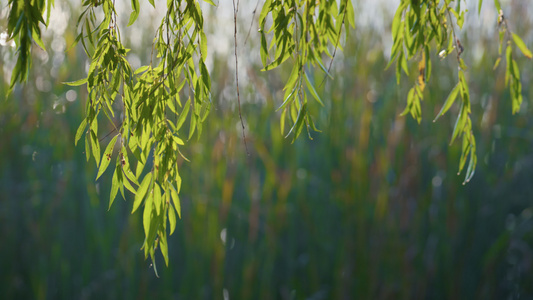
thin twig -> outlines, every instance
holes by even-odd
[[[233,0],[234,16],[234,33],[235,55],[235,69],[236,83],[237,95],[239,115],[240,120],[242,128],[242,136],[246,151],[247,155],[250,156],[247,145],[245,133],[245,128],[242,116],[241,109],[240,94],[239,90],[238,71],[238,65],[237,46],[238,48],[237,41],[237,17],[239,2],[239,0]]]
[[[459,68],[461,68],[460,60],[460,56],[462,53],[464,49],[460,42],[455,33],[454,27],[454,23],[452,22],[452,18],[450,13],[449,10],[451,8],[447,7],[446,11],[450,20],[451,30],[452,28],[452,34],[454,39],[456,51],[457,53],[457,61],[459,65]]]
[[[257,0],[257,2],[252,14],[252,17],[248,32],[243,45],[245,46],[250,35],[253,24],[253,23],[255,16],[260,0]]]
[[[103,137],[99,139],[99,142],[101,142],[105,139],[110,135],[116,131],[119,132],[119,130],[115,125],[114,127],[114,122],[113,124],[114,128],[107,134]],[[119,129],[122,125],[123,123],[123,121],[118,125]]]
[[[337,40],[335,46],[331,61],[328,67],[327,72],[319,86],[320,87],[323,85],[326,79],[326,78],[330,76],[329,74],[337,51],[340,40],[342,29],[343,26],[345,22],[346,13],[348,8],[348,5],[346,5],[345,9],[343,14],[342,23],[340,27]],[[348,0],[346,1],[350,1],[352,0]]]

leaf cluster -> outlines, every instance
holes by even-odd
[[[285,1],[267,0],[263,6],[259,19],[261,38],[261,47],[260,52],[265,71],[274,69],[290,59],[292,67],[290,75],[285,84],[283,101],[278,110],[282,110],[281,123],[281,133],[285,133],[285,122],[287,118],[292,124],[287,136],[293,134],[293,141],[299,136],[302,131],[304,123],[310,138],[310,129],[318,131],[311,117],[307,103],[309,96],[323,106],[323,102],[316,90],[317,82],[310,74],[310,67],[319,66],[327,76],[331,77],[323,61],[324,55],[333,60],[335,51],[339,45],[343,27],[346,20],[351,27],[355,27],[354,11],[350,0],[344,0],[339,3],[334,0],[317,1],[303,0],[293,0]],[[268,22],[269,15],[273,21]]]
[[[21,83],[27,80],[32,61],[31,54],[32,42],[35,42],[41,49],[45,50],[45,46],[41,39],[41,32],[39,24],[48,25],[51,8],[53,4],[53,0],[9,0],[10,7],[8,19],[7,33],[10,39],[14,40],[17,47],[17,60],[12,73],[10,85],[7,94],[10,94],[17,82]],[[43,15],[45,8],[47,12],[46,21],[44,20]]]
[[[435,121],[449,110],[460,94],[460,107],[452,134],[451,143],[461,136],[462,142],[462,150],[459,165],[459,173],[465,168],[467,159],[469,160],[464,182],[468,182],[474,175],[477,162],[475,136],[472,130],[471,109],[468,82],[466,78],[467,66],[461,55],[465,50],[456,31],[462,29],[468,9],[462,8],[462,1],[446,0],[402,0],[393,18],[392,25],[393,44],[389,66],[396,62],[396,77],[399,85],[402,72],[409,76],[411,69],[408,62],[412,60],[418,60],[416,78],[414,85],[407,94],[407,105],[402,115],[410,114],[419,124],[422,118],[421,103],[424,99],[424,91],[426,84],[430,79],[432,67],[431,50],[435,49],[442,60],[451,53],[455,53],[458,67],[457,78],[457,83],[450,93],[436,117]],[[506,52],[507,63],[506,82],[510,87],[513,104],[513,114],[518,111],[522,101],[520,77],[518,67],[512,56],[512,48],[509,40]],[[508,31],[499,2],[495,0],[495,5],[500,13],[498,23],[500,27],[500,56],[502,51],[503,38]],[[531,53],[517,34],[511,34],[515,43],[527,57],[531,59]],[[479,0],[478,12],[480,12],[483,1]],[[501,58],[497,59],[495,67],[499,64]]]
[[[157,61],[133,71],[126,58],[127,49],[121,44],[119,28],[116,23],[116,12],[112,0],[95,4],[89,0],[85,2],[86,9],[78,23],[83,23],[78,39],[92,60],[87,77],[78,81],[67,83],[74,86],[87,84],[88,96],[86,111],[87,116],[82,122],[76,134],[76,143],[85,134],[87,160],[92,154],[98,167],[97,179],[106,171],[113,156],[114,149],[118,149],[112,182],[109,206],[111,206],[119,191],[125,199],[124,188],[135,195],[132,213],[143,207],[143,224],[145,235],[143,247],[146,258],[149,254],[155,266],[155,250],[159,248],[168,266],[168,254],[167,231],[171,234],[175,230],[177,217],[181,216],[179,193],[181,182],[178,166],[181,159],[187,159],[181,154],[180,147],[197,132],[199,136],[211,105],[210,93],[211,87],[210,77],[205,62],[207,54],[207,41],[203,28],[203,16],[198,2],[177,0],[167,2],[167,13],[157,30],[152,49]],[[98,117],[102,112],[114,126],[114,136],[101,156],[98,130]],[[133,24],[138,16],[140,7],[138,1],[133,1],[129,24]],[[98,6],[103,7],[105,19],[97,23],[93,11]],[[116,110],[123,111],[117,125],[115,114]],[[187,119],[189,123],[188,133],[183,133]],[[129,162],[132,155],[135,159],[135,168]]]

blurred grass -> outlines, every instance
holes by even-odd
[[[327,106],[321,109],[315,102],[309,106],[322,133],[312,133],[313,140],[301,138],[292,144],[280,134],[277,106],[284,72],[261,73],[251,70],[245,75],[249,84],[242,92],[250,102],[243,105],[250,157],[245,152],[233,93],[224,93],[224,87],[232,85],[227,57],[216,57],[212,74],[215,106],[199,140],[191,141],[185,153],[192,161],[182,163],[182,218],[169,242],[171,259],[168,269],[158,256],[159,280],[139,249],[143,241],[141,215],[130,215],[131,201],[119,201],[107,212],[110,174],[106,174],[94,185],[95,167],[85,162],[83,146],[73,147],[74,134],[83,114],[84,101],[65,102],[53,109],[55,97],[63,98],[68,88],[58,83],[82,75],[82,61],[70,56],[48,93],[36,90],[35,77],[47,66],[37,67],[28,84],[0,103],[0,192],[0,294],[7,299],[223,299],[307,299],[529,299],[533,297],[533,231],[532,184],[533,167],[531,107],[525,104],[521,113],[512,117],[508,92],[504,88],[502,73],[492,71],[492,53],[488,53],[469,69],[479,161],[475,178],[465,187],[457,173],[461,145],[448,145],[455,119],[454,110],[436,123],[432,122],[455,79],[453,62],[434,62],[434,74],[426,92],[422,124],[400,116],[410,80],[404,77],[399,87],[391,70],[384,71],[386,63],[381,43],[372,38],[377,32],[360,29],[337,58],[336,80],[327,82],[318,90]],[[530,71],[524,67],[524,99],[531,99]],[[324,76],[317,72],[314,76],[318,82]],[[0,93],[5,92],[5,83],[0,83]]]

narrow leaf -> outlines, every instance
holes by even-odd
[[[145,234],[145,236],[148,236],[151,228],[152,219],[153,203],[153,196],[150,192],[146,199],[144,208],[143,213],[143,226]]]
[[[119,164],[117,164],[114,174],[112,178],[112,185],[110,193],[110,197],[108,210],[110,209],[115,199],[119,189],[119,185],[118,174],[121,174],[122,171]]]
[[[176,227],[177,220],[176,215],[176,213],[172,206],[168,206],[170,207],[167,207],[167,212],[170,225],[170,234],[172,235]]]
[[[176,122],[176,131],[180,129],[186,119],[187,116],[190,108],[190,99],[189,99],[184,106],[183,109],[179,115],[178,119]]]
[[[501,10],[501,6],[499,0],[494,0],[494,3],[496,8],[498,12]]]
[[[170,184],[171,189],[170,189],[172,201],[173,201],[174,208],[175,208],[179,218],[181,218],[181,208],[180,201],[177,190],[171,185]]]
[[[460,87],[459,83],[457,83],[448,96],[443,106],[438,114],[434,120],[434,122],[444,114],[447,112],[454,102],[457,96],[460,89]]]
[[[146,194],[151,183],[152,174],[151,172],[147,174],[146,175],[137,191],[134,202],[133,207],[132,214],[137,210]]]
[[[100,145],[97,137],[94,131],[94,130],[91,129],[90,134],[91,146],[94,157],[95,157],[96,165],[99,166],[100,162]]]
[[[310,80],[307,73],[305,72],[304,71],[305,75],[306,83],[308,88],[312,95],[318,103],[320,103],[321,106],[324,106],[324,104],[320,98],[314,87],[310,81]]]
[[[452,133],[452,138],[450,142],[450,144],[452,144],[459,134],[459,133],[463,131],[465,124],[465,122],[464,117],[466,113],[465,110],[465,102],[463,101],[461,109],[456,121],[454,128],[453,135]]]
[[[85,129],[87,125],[87,119],[85,118],[81,123],[77,130],[75,137],[75,145],[76,147],[77,143],[85,131]]]
[[[521,38],[517,35],[513,33],[512,34],[513,40],[518,47],[526,57],[531,59],[533,56],[532,52],[529,50]]]
[[[306,114],[306,104],[307,106],[306,102],[300,109],[298,113],[298,115],[296,121],[290,130],[286,137],[288,137],[294,130],[295,134],[292,141],[293,143],[302,131],[304,118]]]
[[[116,135],[110,142],[107,146],[104,152],[100,165],[96,180],[104,173],[108,166],[110,162],[114,147],[118,137],[118,135]]]
[[[70,86],[80,86],[86,83],[87,83],[87,78],[83,78],[81,79],[76,81],[70,82],[64,82],[62,83]]]
[[[161,196],[161,192],[160,188],[158,184],[154,182],[154,184],[152,194],[154,206],[155,206],[157,215],[160,215],[161,211],[161,205],[162,201]]]

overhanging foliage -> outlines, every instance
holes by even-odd
[[[169,0],[166,4],[166,13],[154,37],[151,64],[133,70],[126,58],[128,50],[122,44],[114,0],[83,1],[84,9],[78,20],[78,40],[91,61],[87,77],[67,84],[74,86],[87,85],[86,117],[81,123],[76,135],[76,143],[84,136],[87,161],[92,155],[98,168],[97,180],[111,164],[114,152],[118,152],[115,161],[109,207],[119,192],[125,197],[124,188],[135,194],[132,213],[142,207],[145,238],[143,246],[145,256],[153,259],[158,246],[168,265],[167,233],[172,234],[181,213],[179,195],[181,184],[178,163],[183,157],[180,150],[195,134],[200,135],[211,106],[211,81],[205,62],[208,44],[204,29],[204,20],[199,0]],[[292,70],[284,88],[284,95],[280,102],[282,134],[292,135],[293,142],[305,128],[308,133],[316,129],[308,103],[309,98],[323,105],[323,101],[317,91],[324,79],[312,77],[310,69],[318,66],[324,73],[324,77],[331,77],[325,59],[332,60],[341,44],[342,33],[356,26],[352,0],[326,0],[322,1],[302,0],[283,1],[267,0],[263,5],[258,22],[261,35],[261,58],[265,71],[274,69],[284,64],[291,64]],[[466,168],[465,183],[474,175],[477,160],[475,136],[472,130],[471,107],[466,64],[460,56],[468,45],[462,44],[459,35],[467,11],[461,4],[465,1],[427,1],[403,0],[399,5],[392,23],[393,44],[390,65],[396,62],[396,75],[399,83],[402,74],[417,74],[414,84],[407,94],[407,105],[404,111],[420,123],[424,91],[431,77],[432,55],[438,53],[443,58],[453,53],[458,67],[456,84],[449,94],[435,120],[445,114],[459,98],[460,108],[450,142],[462,138],[462,153],[459,163],[459,172]],[[10,0],[8,33],[18,46],[18,59],[12,75],[10,92],[16,83],[26,81],[30,67],[32,42],[45,49],[40,37],[39,23],[47,24],[42,15],[49,14],[53,1]],[[520,71],[513,54],[517,48],[529,59],[532,54],[520,37],[510,30],[498,0],[494,0],[495,6],[500,13],[497,23],[500,29],[499,48],[500,57],[496,59],[495,69],[499,64],[505,52],[506,82],[510,89],[513,103],[513,113],[518,112],[522,101]],[[111,139],[102,154],[100,142],[108,135],[98,131],[99,116],[107,118],[114,128]],[[136,22],[140,11],[139,0],[133,0],[129,24]],[[238,2],[234,2],[234,12],[238,12]],[[97,18],[98,12],[103,12],[103,20]],[[116,115],[120,115],[120,123],[115,123]]]

